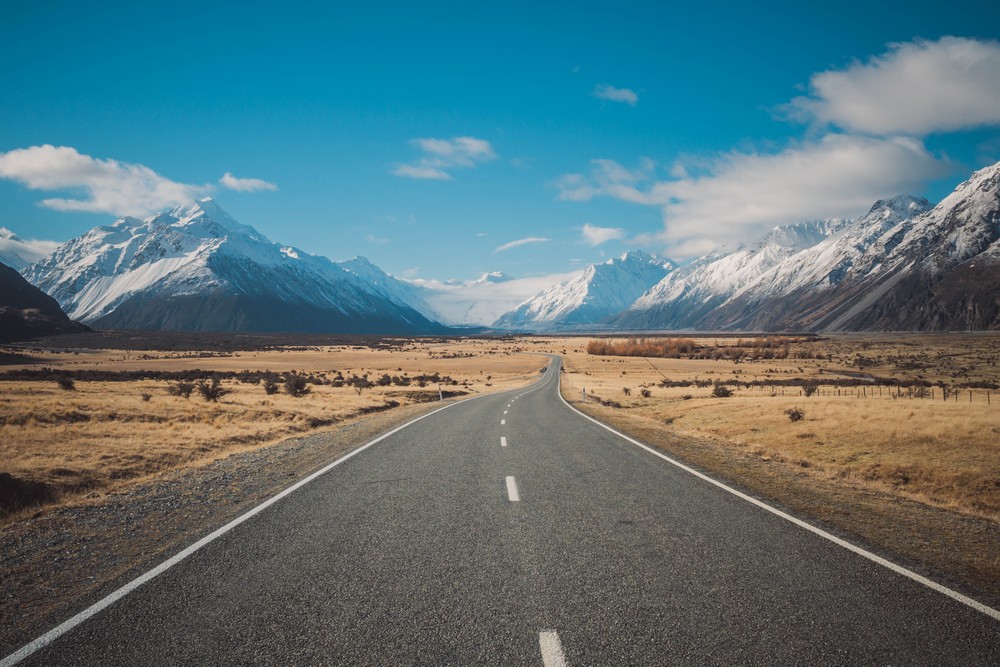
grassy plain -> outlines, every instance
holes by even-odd
[[[34,362],[0,368],[0,476],[0,522],[14,520],[44,505],[52,506],[106,494],[117,487],[175,468],[200,465],[230,454],[273,443],[289,436],[334,427],[372,412],[439,399],[439,388],[445,397],[502,390],[534,381],[544,360],[524,353],[523,344],[482,339],[395,341],[387,345],[294,346],[242,351],[143,351],[33,348],[17,351],[32,356]],[[170,393],[184,379],[207,378],[220,373],[222,387],[228,392],[216,401],[205,400],[196,389],[188,398]],[[282,380],[291,372],[309,378],[307,394],[296,397],[286,392]],[[259,372],[273,373],[278,387],[274,394],[266,394]],[[61,377],[72,379],[73,389],[62,389],[56,380]],[[365,378],[374,386],[350,385],[352,377]],[[167,378],[156,378],[157,373],[174,374]],[[379,385],[385,375],[392,381]],[[339,387],[338,378],[349,380]]]
[[[869,489],[997,522],[1000,516],[1000,337],[983,335],[883,335],[791,339],[787,346],[753,348],[750,338],[696,339],[702,358],[629,357],[586,354],[586,341],[568,341],[563,389],[566,396],[581,401],[585,387],[589,400],[600,412],[671,433],[713,439],[733,452],[849,487]],[[735,361],[724,356],[742,343],[746,352]],[[717,383],[733,394],[727,397],[715,396]],[[793,422],[788,413],[796,409],[803,417]]]

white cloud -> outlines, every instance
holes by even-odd
[[[80,153],[71,147],[42,145],[0,153],[0,177],[16,181],[34,190],[80,190],[86,195],[82,198],[53,198],[42,200],[42,205],[59,211],[84,211],[139,216],[174,206],[187,204],[212,191],[212,185],[194,185],[175,182],[158,174],[146,166],[121,162],[111,159],[98,159]]]
[[[650,195],[639,188],[643,184],[648,184],[655,174],[655,163],[647,158],[642,158],[638,167],[634,169],[629,169],[615,161],[607,159],[595,159],[590,161],[591,173],[587,176],[580,174],[568,174],[556,180],[554,184],[559,191],[559,199],[569,201],[588,201],[594,197],[602,195],[640,204],[653,204],[662,203],[651,199]]]
[[[584,241],[590,245],[595,247],[609,241],[623,239],[625,236],[625,230],[621,228],[615,228],[595,226],[588,223],[583,225],[582,232]]]
[[[813,75],[810,81],[810,95],[794,99],[785,108],[791,117],[836,125],[847,130],[880,135],[907,134],[921,136],[929,133],[1000,124],[1000,42],[943,36],[940,40],[891,44],[889,51],[866,62],[855,62],[845,69],[824,71]]]
[[[882,139],[831,134],[815,142],[797,143],[777,153],[733,152],[718,156],[700,175],[657,181],[648,169],[631,170],[594,160],[591,176],[579,176],[576,193],[589,188],[590,196],[607,196],[634,203],[662,206],[665,229],[660,237],[671,257],[686,258],[706,252],[721,243],[750,240],[772,225],[861,214],[879,198],[920,190],[929,181],[946,175],[948,165],[928,152],[919,140],[903,138]]]
[[[606,84],[598,84],[591,93],[595,97],[601,99],[629,104],[631,106],[635,106],[638,101],[638,95],[630,89],[626,88],[619,88]]]
[[[386,237],[373,234],[369,234],[365,236],[365,240],[370,243],[382,245],[388,243],[389,239]]]
[[[238,178],[234,176],[229,172],[226,172],[219,182],[226,188],[239,192],[249,192],[261,190],[276,191],[278,188],[276,184],[256,178]]]
[[[452,180],[449,170],[464,168],[472,168],[481,163],[495,159],[497,155],[488,141],[472,137],[455,137],[450,139],[420,138],[411,140],[410,144],[425,154],[414,163],[396,165],[391,172],[398,176],[418,179],[441,180]]]
[[[452,180],[452,176],[438,168],[425,165],[417,165],[403,164],[395,167],[392,171],[394,175],[416,179],[435,180]]]
[[[541,243],[551,241],[549,238],[535,237],[528,237],[509,242],[496,247],[495,252],[501,252],[528,244]]]

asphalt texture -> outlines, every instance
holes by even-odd
[[[408,426],[300,488],[23,660],[30,665],[543,665],[538,633],[556,631],[567,665],[786,664],[868,664],[1000,665],[1000,622],[861,557],[675,467],[590,422],[566,406],[558,396],[558,360],[538,383],[530,388],[463,401]],[[520,501],[510,501],[506,477],[515,477]]]

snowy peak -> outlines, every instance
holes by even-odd
[[[602,263],[588,266],[579,276],[544,290],[498,318],[493,326],[504,328],[537,330],[578,327],[596,324],[624,309],[645,291],[675,269],[675,262],[639,251],[631,251]]]
[[[37,261],[55,249],[60,244],[50,241],[28,240],[20,238],[12,230],[0,226],[0,262],[19,271],[28,265]]]
[[[339,264],[294,248],[273,243],[253,228],[236,221],[210,199],[205,199],[142,219],[122,218],[110,226],[98,227],[60,246],[51,256],[25,269],[24,276],[55,298],[74,318],[106,326],[206,330],[379,332],[408,333],[441,330],[425,313],[430,309],[412,295],[407,285],[389,276],[362,257]]]

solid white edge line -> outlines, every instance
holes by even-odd
[[[567,663],[557,631],[553,630],[541,630],[539,633],[539,644],[544,667],[567,667]]]
[[[501,447],[506,447],[507,445],[507,440],[505,436],[501,436],[500,439],[500,443]]]
[[[721,489],[844,548],[873,562],[970,607],[1000,622],[1000,611],[956,591],[825,531],[731,487],[704,474],[628,436],[582,412],[567,402],[561,393],[561,388],[557,383],[557,394],[565,405],[578,414],[608,431],[683,470]]]
[[[516,481],[514,476],[506,476],[506,485],[508,493],[509,499],[512,502],[520,502],[519,494]]]
[[[102,599],[0,660],[0,667],[11,667],[52,642],[183,560],[285,497],[363,451],[413,424],[457,405],[497,394],[482,394],[463,399],[437,409],[403,424],[381,435],[304,478],[189,546],[165,561],[114,591]],[[539,386],[547,378],[538,381]]]

